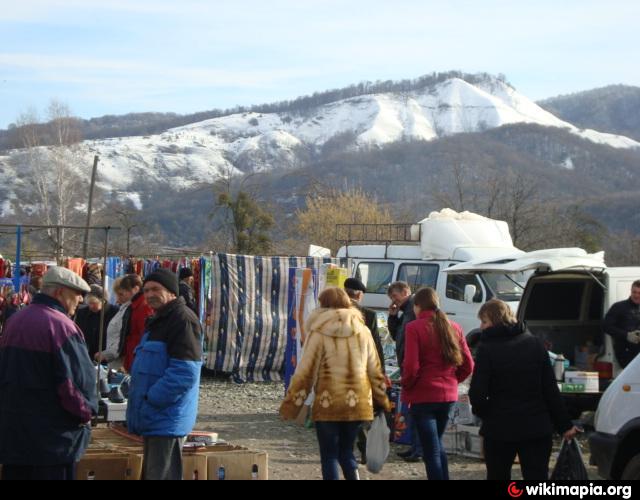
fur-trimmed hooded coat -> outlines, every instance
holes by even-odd
[[[280,410],[281,416],[285,419],[296,419],[312,388],[316,390],[312,410],[313,421],[372,421],[374,408],[390,411],[390,404],[386,394],[385,380],[373,339],[364,322],[362,315],[356,308],[342,309],[319,308],[309,316],[306,326],[308,336],[304,346],[304,353],[299,362]]]

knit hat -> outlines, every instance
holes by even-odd
[[[177,296],[179,295],[179,283],[176,274],[168,269],[161,268],[148,275],[145,279],[144,284],[151,282],[155,282],[160,284],[170,292]]]
[[[186,278],[194,276],[193,271],[189,268],[184,267],[180,269],[179,274],[179,279],[180,281]]]

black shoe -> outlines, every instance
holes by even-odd
[[[418,455],[410,455],[404,458],[405,463],[406,462],[413,463],[422,462],[423,460],[422,456]]]
[[[413,450],[409,449],[409,450],[402,452],[397,452],[397,456],[403,459],[413,455],[414,454]]]
[[[111,390],[109,385],[106,379],[102,378],[101,378],[99,382],[99,388],[101,397],[105,398],[109,396]]]
[[[119,386],[114,386],[111,390],[109,394],[109,401],[113,402],[114,403],[124,403],[125,399],[121,391]]]
[[[360,463],[363,465],[366,465],[367,461],[366,456],[364,453],[363,455],[361,455]]]

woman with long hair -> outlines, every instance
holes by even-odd
[[[423,459],[429,480],[449,480],[448,461],[442,439],[447,425],[452,407],[458,399],[458,384],[466,379],[473,371],[473,361],[461,327],[448,319],[446,313],[440,309],[438,296],[434,288],[426,287],[417,291],[414,296],[414,310],[417,319],[407,324],[405,332],[405,351],[402,378],[402,400],[409,405],[423,449]]]
[[[549,460],[552,449],[554,428],[568,440],[573,439],[578,431],[572,424],[562,401],[548,353],[542,340],[529,333],[522,323],[518,323],[508,304],[493,298],[481,307],[478,314],[482,332],[469,394],[473,412],[483,420],[480,432],[484,439],[484,452],[488,480],[509,480],[515,456],[519,456],[523,478],[527,480],[547,480]]]
[[[316,428],[320,451],[323,480],[339,480],[338,464],[346,480],[358,480],[358,465],[353,452],[355,440],[362,422],[373,420],[374,411],[390,411],[390,404],[386,394],[385,380],[373,339],[359,310],[352,306],[350,299],[344,290],[337,288],[327,288],[319,296],[320,307],[311,314],[306,323],[307,336],[303,353],[280,409],[281,416],[286,420],[295,420],[313,387],[316,392],[311,414]]]

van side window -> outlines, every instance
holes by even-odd
[[[475,275],[447,275],[446,296],[447,298],[460,301],[464,301],[464,290],[466,285],[473,285],[477,288],[473,300],[474,303],[480,303],[482,300],[482,289],[480,283]]]
[[[426,286],[436,288],[437,281],[439,270],[439,266],[426,264],[401,264],[398,273],[398,281],[406,281],[410,286],[412,293],[415,293],[420,288]]]
[[[365,285],[367,293],[386,294],[388,286],[392,281],[394,267],[394,263],[376,262],[360,262],[356,270],[355,277],[361,281]]]

